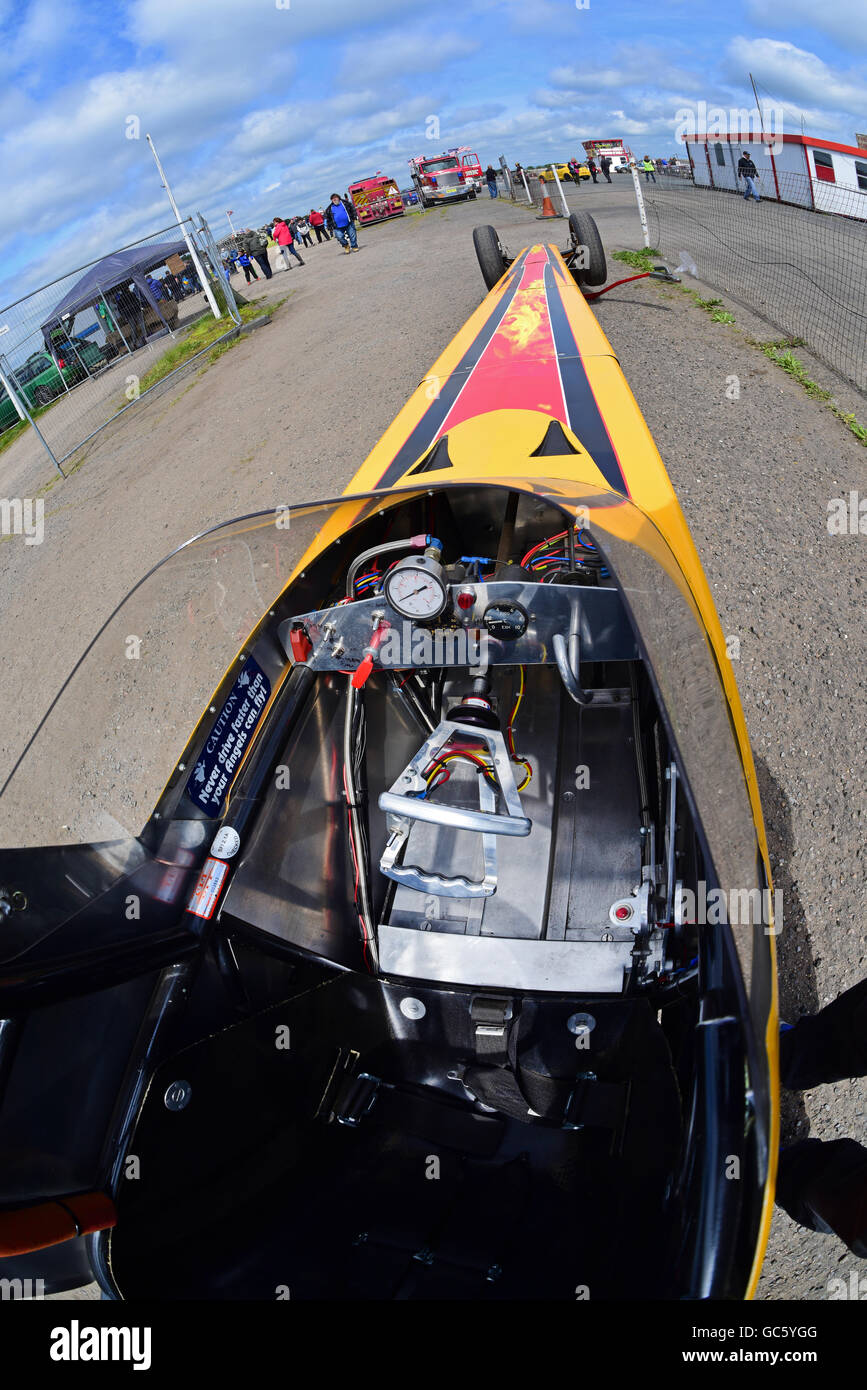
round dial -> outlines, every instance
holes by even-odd
[[[413,558],[398,564],[386,577],[384,585],[385,597],[392,608],[403,617],[425,621],[429,621],[439,616],[447,602],[447,591],[437,562],[425,558]]]

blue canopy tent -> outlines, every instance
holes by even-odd
[[[48,318],[40,325],[46,347],[51,351],[51,332],[59,327],[63,328],[63,318],[96,304],[112,291],[133,282],[142,297],[153,309],[165,327],[169,327],[147,283],[146,275],[149,271],[165,263],[171,255],[184,252],[189,248],[183,239],[172,242],[137,246],[114,252],[88,268],[81,278],[55,307]]]

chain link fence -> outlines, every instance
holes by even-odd
[[[0,443],[8,432],[33,429],[58,471],[74,452],[123,412],[136,406],[175,372],[149,386],[148,374],[199,318],[209,314],[226,318],[226,332],[175,369],[180,372],[237,330],[242,318],[208,225],[200,215],[196,225],[191,218],[106,254],[0,309]]]
[[[699,279],[724,293],[809,350],[861,390],[867,392],[867,192],[814,183],[801,174],[761,170],[759,202],[732,187],[712,187],[669,176],[641,186],[646,208],[650,245],[676,264],[694,262]],[[827,211],[817,206],[827,188]]]

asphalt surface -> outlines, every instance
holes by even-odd
[[[830,536],[826,522],[829,499],[867,493],[864,449],[840,423],[745,340],[770,334],[735,305],[736,326],[714,323],[677,288],[642,280],[597,301],[596,310],[663,455],[701,555],[726,633],[741,642],[736,671],[757,763],[777,886],[784,891],[784,930],[779,942],[783,1015],[791,1020],[829,1000],[865,973],[865,730],[867,723],[864,609],[867,562],[863,535]],[[243,340],[205,373],[124,417],[88,446],[78,471],[48,488],[45,544],[26,549],[19,537],[0,545],[0,632],[16,659],[0,668],[0,697],[6,716],[4,764],[95,629],[121,596],[163,553],[203,527],[234,514],[338,493],[484,292],[471,241],[471,227],[490,220],[513,251],[538,238],[565,244],[564,222],[540,223],[531,211],[486,199],[363,231],[360,252],[344,257],[333,243],[305,251],[306,264],[251,289],[264,305],[290,295],[269,326]],[[864,1267],[834,1237],[807,1233],[780,1214],[775,1220],[759,1297],[825,1299],[830,1279]],[[785,1135],[865,1138],[865,1083],[853,1080],[785,1100]],[[630,182],[571,190],[569,200],[593,210],[608,249],[642,244]],[[52,480],[32,441],[22,440],[0,458],[0,490],[30,497]],[[813,372],[864,418],[863,400],[816,367]],[[613,261],[612,279],[631,272]]]

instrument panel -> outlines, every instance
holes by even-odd
[[[372,655],[374,664],[386,669],[554,663],[553,637],[578,635],[582,661],[628,661],[639,656],[634,635],[619,593],[615,588],[548,583],[495,581],[447,585],[446,603],[434,621],[423,622],[400,615],[383,595],[362,598],[286,619],[278,628],[279,638],[289,657],[319,671],[352,671]]]

